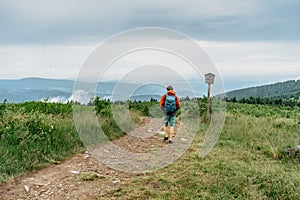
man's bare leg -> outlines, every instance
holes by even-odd
[[[168,126],[164,126],[165,138],[168,138]]]
[[[169,140],[173,140],[172,139],[174,135],[174,127],[170,127],[170,135]]]

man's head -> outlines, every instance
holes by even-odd
[[[166,91],[173,90],[173,88],[170,84],[166,89],[168,90]]]

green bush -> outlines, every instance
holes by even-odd
[[[103,115],[104,116],[111,117],[112,115],[111,104],[110,100],[102,99],[101,100],[99,96],[95,96],[97,97],[91,99],[91,101],[87,104],[90,106],[95,106],[96,113],[99,114]]]
[[[152,107],[155,106],[159,108],[159,102],[153,101],[148,102],[134,101],[130,101],[128,102],[129,108],[129,109],[140,113],[144,116],[149,116],[151,115],[151,111],[150,113]],[[162,111],[161,112],[162,114]]]
[[[0,118],[3,114],[4,115],[6,108],[6,100],[4,100],[4,102],[0,104]]]

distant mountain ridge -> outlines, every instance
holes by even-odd
[[[253,87],[231,91],[226,93],[227,98],[232,99],[230,98],[236,97],[237,101],[238,100],[242,98],[257,97],[265,98],[269,97],[288,98],[294,98],[298,99],[300,96],[300,80],[290,80],[288,81],[265,85]]]
[[[51,79],[37,78],[25,78],[23,79],[13,80],[9,80],[5,79],[0,81],[0,101],[6,99],[10,102],[16,102],[35,101],[39,101],[45,98],[55,97],[59,97],[66,98],[70,97],[74,83],[74,81],[68,80]]]
[[[39,101],[46,99],[51,102],[66,102],[69,100],[74,100],[74,96],[73,89],[75,81],[73,80],[50,79],[40,78],[23,78],[25,79],[11,80],[4,79],[0,80],[0,102],[3,102],[5,98],[9,102],[16,103],[30,101]],[[162,94],[166,92],[165,86],[157,84],[141,85],[135,83],[125,82],[107,81],[97,83],[97,87],[95,93],[85,94],[85,101],[94,95],[98,95],[102,98],[108,98],[112,100],[126,100],[128,99],[142,101],[148,101],[151,99],[159,99]],[[176,86],[176,92],[182,97],[196,95],[187,89],[179,83]],[[196,96],[202,96],[205,88],[201,85],[193,82],[195,86],[194,87],[197,92]],[[92,88],[96,85],[85,82],[84,85],[88,88]],[[133,94],[128,94],[128,88],[134,88]],[[119,91],[118,93],[114,92],[116,85],[118,85]],[[77,95],[83,95],[83,93],[77,93]],[[87,103],[86,101],[81,103]]]
[[[0,102],[3,102],[5,98],[10,102],[14,103],[30,101],[40,101],[47,98],[51,102],[66,102],[73,99],[74,96],[73,89],[75,81],[73,80],[52,79],[38,78],[23,78],[25,79],[11,80],[4,79],[0,80]],[[159,99],[161,95],[166,93],[165,86],[158,84],[139,85],[134,83],[124,82],[119,83],[115,81],[98,82],[95,95],[98,95],[102,98],[108,98],[112,100],[125,100],[129,99],[134,100],[148,101],[151,99]],[[274,97],[295,98],[299,98],[300,94],[300,80],[293,80],[289,81],[266,85],[235,90],[227,92],[226,97],[231,98],[235,97],[238,99],[250,97]],[[205,83],[200,80],[189,80],[189,83],[193,90],[190,90],[183,84],[179,82],[174,83],[175,85],[175,91],[177,92],[178,96],[183,98],[187,96],[192,97],[201,97],[207,93],[207,87]],[[231,81],[223,82],[228,89],[245,87],[246,82]],[[128,88],[135,88],[132,94],[128,94]],[[118,83],[119,93],[114,92],[115,87]],[[95,94],[88,94],[88,99]],[[90,83],[85,83],[88,88]],[[254,83],[248,82],[248,85]]]

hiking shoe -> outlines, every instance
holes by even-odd
[[[171,144],[174,142],[171,140],[170,139],[168,143]]]
[[[168,140],[168,137],[165,136],[163,140],[165,141]]]

